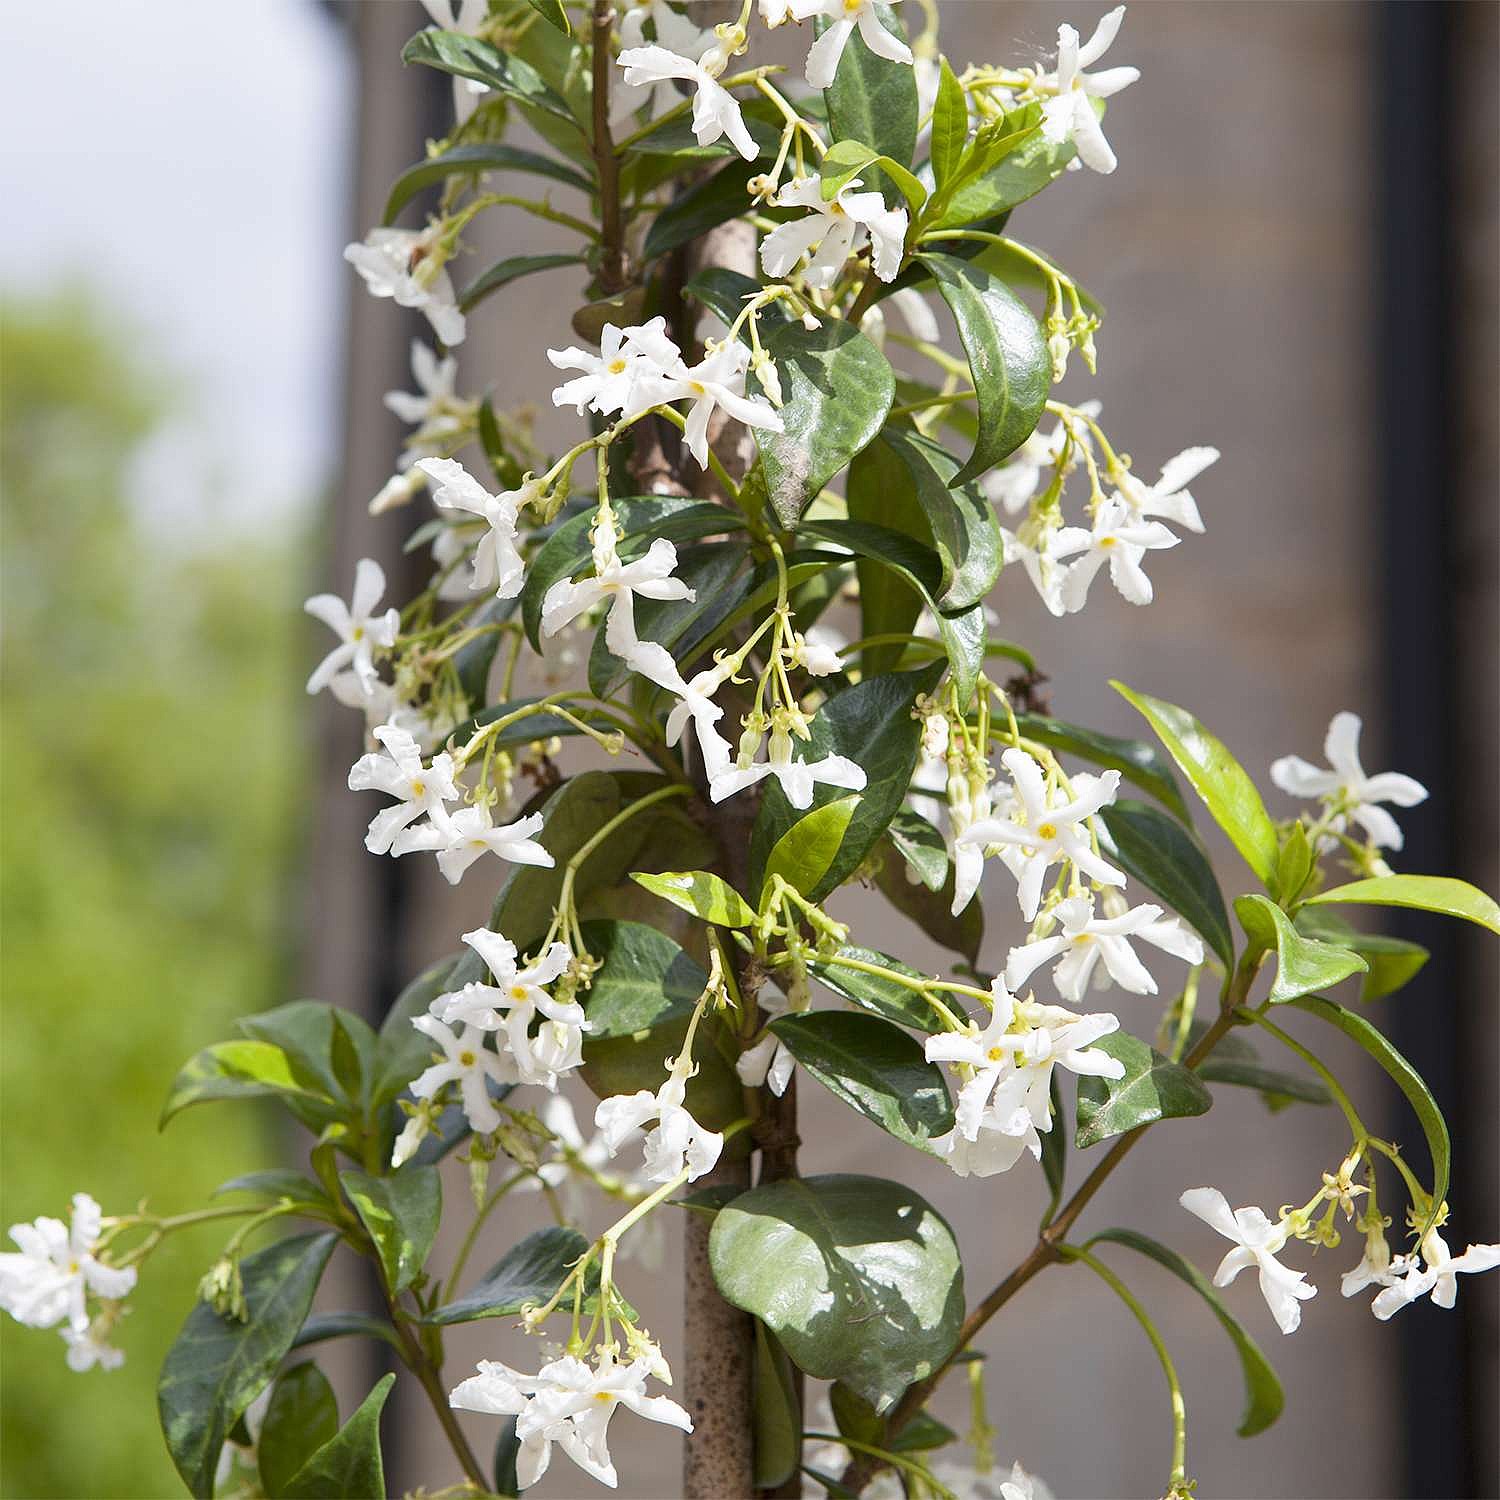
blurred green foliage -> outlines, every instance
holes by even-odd
[[[146,1200],[162,1213],[196,1207],[223,1178],[271,1162],[270,1122],[251,1105],[179,1121],[161,1138],[156,1115],[175,1070],[195,1049],[229,1034],[234,1016],[290,998],[300,643],[295,557],[288,540],[226,525],[193,531],[223,538],[210,549],[178,547],[162,530],[148,530],[127,504],[125,475],[133,454],[179,405],[148,350],[80,288],[7,304],[1,316],[0,445],[4,492],[4,671],[0,686],[0,825],[3,829],[0,1109],[4,1223],[65,1212],[73,1190],[90,1190],[111,1214]],[[76,1375],[66,1368],[61,1338],[4,1321],[0,1488],[6,1496],[166,1496],[181,1493],[156,1426],[155,1373],[227,1228],[207,1225],[170,1241],[147,1263],[119,1336],[128,1358],[123,1370]]]

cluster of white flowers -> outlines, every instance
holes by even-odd
[[[654,1092],[641,1090],[629,1095],[615,1095],[599,1101],[594,1119],[611,1156],[649,1124],[655,1122],[644,1137],[644,1178],[650,1182],[667,1183],[685,1171],[690,1182],[712,1170],[723,1150],[723,1136],[702,1126],[685,1107],[687,1083],[696,1071],[686,1047],[680,1056],[669,1060],[666,1081]]]
[[[343,255],[363,279],[372,296],[392,299],[400,306],[418,309],[426,316],[440,342],[451,347],[464,341],[467,320],[458,305],[457,294],[445,265],[452,251],[442,243],[441,225],[418,231],[385,227],[373,228],[362,242],[348,244]]]
[[[820,178],[808,176],[793,178],[778,189],[772,200],[777,207],[808,209],[806,216],[777,225],[764,238],[759,255],[766,274],[781,279],[800,267],[803,280],[809,287],[826,288],[835,284],[852,254],[858,253],[868,241],[872,249],[872,267],[877,278],[890,283],[899,274],[909,222],[906,208],[889,209],[879,191],[857,191],[863,183],[857,178],[844,185],[832,199],[824,200]]]
[[[67,1365],[80,1372],[93,1368],[114,1369],[123,1363],[124,1353],[106,1341],[122,1310],[117,1306],[136,1284],[135,1268],[112,1266],[98,1256],[103,1210],[88,1193],[73,1194],[70,1225],[49,1216],[11,1226],[9,1233],[19,1251],[0,1254],[0,1307],[25,1326],[40,1328],[58,1327],[67,1347]]]

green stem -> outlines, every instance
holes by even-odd
[[[451,1301],[456,1290],[460,1277],[478,1237],[479,1232],[493,1210],[510,1191],[521,1182],[532,1176],[531,1172],[523,1170],[514,1174],[499,1185],[476,1214],[457,1254],[443,1294],[443,1303]]]
[[[1369,1139],[1369,1133],[1347,1095],[1331,1071],[1307,1048],[1254,1008],[1241,1006],[1234,1011],[1237,1018],[1250,1020],[1264,1029],[1305,1062],[1317,1073],[1333,1095],[1349,1125],[1357,1144]]]

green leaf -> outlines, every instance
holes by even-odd
[[[1081,1149],[1161,1119],[1191,1117],[1205,1113],[1212,1105],[1212,1096],[1195,1073],[1167,1059],[1144,1042],[1128,1033],[1115,1031],[1090,1045],[1125,1064],[1125,1072],[1118,1080],[1081,1075],[1078,1085],[1076,1146]]]
[[[529,0],[531,7],[554,27],[565,35],[571,36],[571,25],[567,14],[560,0]]]
[[[439,1225],[441,1214],[441,1180],[436,1167],[409,1162],[388,1176],[374,1177],[353,1168],[339,1172],[339,1181],[375,1246],[387,1284],[395,1294],[410,1286],[424,1267]]]
[[[1354,881],[1308,898],[1308,904],[1338,903],[1392,905],[1422,909],[1470,921],[1500,935],[1500,906],[1484,892],[1464,881],[1448,877],[1403,874]]]
[[[801,817],[778,839],[767,858],[762,887],[762,900],[771,887],[773,878],[778,876],[794,889],[805,895],[819,887],[838,854],[852,818],[861,801],[859,794],[851,794],[812,810]]]
[[[159,1129],[178,1113],[191,1105],[214,1100],[277,1096],[333,1111],[331,1101],[299,1082],[284,1051],[270,1043],[247,1040],[221,1042],[200,1051],[184,1065],[173,1081],[159,1119]]]
[[[584,998],[590,1025],[589,1041],[632,1036],[668,1020],[689,1015],[707,981],[706,971],[683,948],[652,926],[630,921],[599,921],[584,924],[584,939],[600,965]]]
[[[291,1346],[292,1350],[342,1337],[358,1337],[379,1339],[399,1351],[401,1344],[394,1328],[388,1321],[368,1314],[350,1311],[339,1311],[315,1315],[306,1319]]]
[[[851,522],[883,526],[911,538],[924,547],[932,543],[932,529],[910,473],[886,439],[889,429],[852,460],[844,483],[847,514]],[[924,606],[924,593],[900,570],[891,568],[881,560],[860,556],[855,558],[861,638],[912,635]],[[898,669],[909,648],[903,642],[895,641],[862,646],[859,659],[862,674],[869,676]]]
[[[1430,956],[1426,948],[1413,942],[1358,930],[1329,910],[1304,904],[1295,918],[1295,925],[1302,934],[1352,950],[1365,959],[1369,968],[1361,987],[1361,1002],[1370,1002],[1400,991],[1422,968]]]
[[[1445,1120],[1428,1086],[1399,1050],[1374,1026],[1357,1013],[1320,996],[1302,996],[1288,1003],[1335,1026],[1371,1056],[1397,1085],[1414,1111],[1422,1128],[1433,1164],[1432,1212],[1419,1233],[1424,1235],[1445,1198],[1450,1179],[1451,1165],[1451,1141]]]
[[[711,924],[733,928],[748,927],[755,921],[756,912],[741,895],[717,875],[700,870],[687,872],[633,873],[631,878],[648,891]]]
[[[515,1416],[502,1418],[497,1437],[493,1468],[496,1495],[503,1497],[519,1497],[521,1493],[517,1471],[520,1444]]]
[[[969,122],[967,95],[944,56],[940,61],[939,87],[933,109],[930,133],[930,161],[936,186],[940,191],[954,175],[968,140]]]
[[[1247,864],[1268,888],[1274,879],[1280,850],[1275,830],[1254,783],[1224,745],[1191,714],[1176,705],[1134,691],[1121,682],[1112,680],[1110,685],[1145,717],[1150,725]]]
[[[752,1189],[723,1208],[714,1219],[709,1242],[710,1262],[718,1287],[728,1301],[764,1321],[799,1367],[817,1378],[842,1379],[884,1413],[912,1381],[922,1379],[950,1355],[958,1339],[964,1306],[961,1262],[951,1229],[928,1203],[904,1185],[857,1175],[826,1175],[777,1182]]]
[[[950,865],[946,842],[940,830],[926,819],[908,809],[902,809],[892,820],[888,834],[891,843],[901,854],[909,867],[929,891],[940,891],[948,877]]]
[[[1034,431],[1050,389],[1051,363],[1039,323],[1028,308],[1002,282],[981,267],[951,255],[928,252],[918,258],[929,271],[955,320],[975,388],[979,414],[979,434],[973,451],[952,482],[966,484],[1011,454]]]
[[[535,273],[564,266],[584,264],[584,257],[566,253],[544,253],[504,257],[492,264],[461,292],[458,299],[460,310],[469,312],[488,296],[513,281]]]
[[[1154,797],[1185,823],[1191,825],[1191,816],[1165,758],[1152,746],[1142,741],[1112,736],[1040,714],[1017,713],[1016,720],[1021,733],[1027,737],[1100,766],[1119,770],[1124,778]]]
[[[1275,1372],[1258,1345],[1226,1307],[1208,1279],[1190,1262],[1176,1252],[1148,1237],[1130,1229],[1113,1228],[1094,1235],[1088,1242],[1090,1246],[1102,1242],[1122,1245],[1150,1258],[1193,1288],[1207,1304],[1233,1342],[1242,1367],[1246,1393],[1246,1404],[1238,1431],[1241,1437],[1251,1437],[1269,1428],[1279,1418],[1284,1406],[1284,1393]]]
[[[728,220],[749,212],[752,205],[746,190],[747,175],[752,168],[737,156],[714,174],[690,186],[676,197],[656,216],[647,235],[642,253],[643,259],[650,260],[668,254]]]
[[[380,1445],[379,1426],[382,1409],[396,1378],[392,1372],[382,1377],[345,1425],[307,1460],[282,1491],[287,1500],[383,1500],[386,1494]]]
[[[1273,892],[1277,905],[1291,907],[1306,884],[1315,863],[1313,849],[1307,837],[1303,822],[1296,821],[1280,845]]]
[[[273,1201],[284,1199],[296,1203],[304,1203],[327,1212],[332,1206],[321,1187],[303,1174],[291,1169],[268,1169],[237,1176],[219,1185],[210,1196],[216,1198],[232,1192],[244,1192]]]
[[[1068,1144],[1067,1132],[1056,1123],[1061,1119],[1062,1099],[1057,1075],[1055,1069],[1050,1082],[1050,1103],[1054,1128],[1042,1135],[1040,1162],[1049,1194],[1049,1201],[1042,1220],[1043,1227],[1050,1223],[1061,1203],[1064,1190]]]
[[[1100,810],[1109,843],[1106,854],[1128,874],[1137,879],[1188,922],[1228,969],[1234,963],[1234,943],[1224,902],[1211,866],[1194,836],[1177,821],[1150,805],[1126,798]]]
[[[424,188],[446,180],[449,176],[501,170],[517,170],[547,177],[586,192],[594,191],[594,184],[578,170],[541,153],[494,142],[457,147],[437,157],[430,157],[410,167],[398,177],[392,187],[385,206],[383,223],[390,225],[405,205]]]
[[[942,887],[938,892],[908,881],[899,858],[887,857],[875,874],[876,885],[894,908],[905,915],[935,942],[963,956],[971,966],[976,965],[984,934],[983,903],[978,900],[971,901],[957,916],[953,916],[954,883],[951,869]]]
[[[211,1497],[218,1456],[228,1433],[269,1380],[291,1345],[307,1314],[321,1275],[339,1236],[333,1233],[289,1237],[243,1259],[241,1272],[248,1318],[243,1322],[224,1318],[201,1301],[194,1306],[162,1364],[157,1393],[161,1426],[172,1460],[192,1496]]]
[[[435,1310],[418,1321],[443,1326],[494,1317],[518,1315],[527,1305],[544,1305],[564,1282],[572,1267],[588,1249],[589,1240],[577,1230],[552,1226],[528,1234],[510,1249],[472,1289],[456,1300]]]
[[[808,330],[800,322],[788,323],[771,335],[765,346],[779,372],[784,400],[779,412],[784,432],[754,429],[770,503],[783,528],[793,529],[806,506],[881,430],[894,398],[895,376],[884,354],[849,322],[827,319],[817,329]]]
[[[890,1022],[875,1015],[844,1011],[822,1011],[777,1017],[769,1026],[805,1071],[846,1104],[907,1145],[935,1155],[931,1141],[953,1129],[953,1113],[942,1068],[926,1060],[922,1045]]]
[[[798,1408],[790,1361],[761,1321],[754,1322],[755,1340],[753,1399],[753,1421],[754,1487],[759,1490],[776,1489],[796,1471],[801,1453],[803,1423]]]
[[[957,1434],[923,1408],[904,1424],[898,1433],[886,1437],[882,1420],[870,1402],[842,1381],[833,1383],[828,1394],[837,1430],[844,1437],[872,1446],[889,1447],[889,1451],[900,1453],[927,1452],[956,1441]]]
[[[1030,304],[1043,314],[1051,292],[1051,281],[1021,241],[1008,239],[1003,243],[984,243],[970,259],[996,276],[1018,294],[1030,293],[1037,299]],[[1101,303],[1084,288],[1074,282],[1083,309],[1101,320],[1105,311]],[[975,243],[959,241],[958,246]]]
[[[264,1492],[270,1497],[282,1496],[287,1483],[319,1447],[332,1438],[339,1428],[337,1400],[329,1382],[317,1365],[309,1361],[291,1367],[276,1378],[256,1443],[256,1457]]]
[[[979,130],[943,193],[928,209],[932,228],[946,228],[996,219],[1042,190],[1065,171],[1077,152],[1071,140],[1053,144],[1040,134],[1041,111],[1034,103],[1012,111]],[[1103,115],[1102,101],[1093,102],[1097,114]]]
[[[1327,1087],[1317,1078],[1304,1074],[1292,1074],[1266,1067],[1255,1060],[1211,1055],[1194,1069],[1199,1078],[1208,1083],[1216,1083],[1253,1089],[1272,1099],[1294,1101],[1317,1105],[1331,1105],[1334,1101]]]
[[[866,771],[867,783],[831,865],[812,889],[803,893],[817,901],[840,884],[863,862],[901,806],[919,751],[920,726],[910,712],[917,696],[932,691],[943,672],[941,663],[919,671],[885,674],[865,680],[829,698],[810,723],[810,740],[801,745],[801,757],[814,761],[835,753],[857,761]],[[769,787],[751,833],[750,888],[758,893],[764,887],[764,874],[771,849],[802,814],[792,808],[777,782]],[[814,807],[848,795],[840,789],[820,784],[814,789]]]
[[[916,992],[891,980],[829,962],[811,961],[808,966],[810,972],[832,991],[868,1012],[927,1033],[940,1029],[936,1013],[928,1002]],[[926,978],[901,960],[877,951],[851,946],[839,948],[837,956],[886,968],[914,979]]]
[[[850,35],[832,83],[825,91],[831,142],[854,140],[863,142],[904,167],[910,167],[914,155],[918,130],[919,103],[914,67],[885,59],[872,53],[858,34]],[[904,28],[889,4],[875,6],[881,24],[890,34],[905,40]],[[827,26],[822,17],[815,24],[819,35]]]
[[[732,325],[748,298],[759,294],[763,289],[761,283],[754,278],[725,267],[707,267],[686,284],[684,292],[713,312],[723,321]],[[791,321],[779,305],[771,304],[761,310],[759,317],[761,329],[786,327]]]
[[[237,1026],[247,1037],[281,1048],[303,1085],[315,1088],[333,1100],[347,1103],[356,1112],[364,1105],[367,1083],[373,1071],[376,1037],[361,1017],[318,1001],[295,1001],[240,1019]]]
[[[1236,914],[1249,937],[1262,948],[1277,953],[1277,972],[1269,995],[1270,1003],[1279,1004],[1312,992],[1329,988],[1356,973],[1365,972],[1369,965],[1354,951],[1302,936],[1284,912],[1266,897],[1256,894],[1235,898]]]
[[[927,198],[926,188],[908,169],[858,140],[846,139],[834,144],[824,156],[820,167],[822,199],[826,202],[832,201],[845,186],[872,167],[880,169],[895,186],[914,214],[921,209]]]
[[[402,62],[430,66],[452,75],[477,81],[519,103],[581,129],[564,99],[547,85],[535,68],[514,53],[502,53],[488,43],[460,33],[426,28],[411,38],[402,50]]]

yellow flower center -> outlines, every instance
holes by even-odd
[[[414,797],[420,797],[425,795],[425,784],[421,779],[412,780],[411,789]]]
[[[517,1001],[525,1001],[528,997],[528,992],[527,987],[518,983],[510,986],[510,994],[512,998]]]
[[[365,631],[363,626],[356,625],[353,629],[352,634],[352,639],[357,642],[363,639]]]
[[[1117,539],[1112,536],[1105,536],[1099,539],[1098,545],[1103,549],[1111,548],[1116,545]]]
[[[463,1050],[459,1056],[459,1061],[463,1067],[470,1068],[476,1065],[477,1059],[476,1054],[470,1050]]]
[[[846,15],[852,17],[858,14],[866,0],[844,0],[844,8]]]
[[[988,1059],[992,1062],[998,1063],[1003,1061],[1005,1056],[1005,1049],[998,1045],[989,1048],[986,1055]]]
[[[703,396],[707,394],[705,386],[697,381],[688,382],[691,391],[698,396]]]
[[[624,373],[628,367],[627,360],[623,357],[617,357],[608,364],[607,368],[607,372],[612,375],[618,375]]]
[[[1056,825],[1050,822],[1046,822],[1038,826],[1036,831],[1039,838],[1045,840],[1051,840],[1056,838],[1058,831]]]
[[[594,1400],[601,1403],[611,1403],[615,1398],[612,1392],[604,1391],[598,1391],[592,1394]]]

